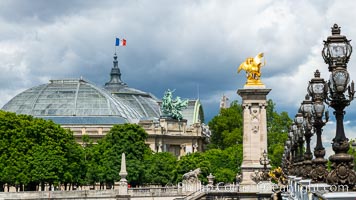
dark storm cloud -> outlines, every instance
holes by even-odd
[[[31,1],[15,0],[2,0],[0,3],[0,14],[1,18],[12,23],[17,23],[24,24],[30,22],[31,20],[35,20],[44,22],[51,23],[61,16],[72,15],[79,14],[80,11],[91,7],[96,7],[102,5],[106,5],[104,1],[100,2],[91,0],[92,1],[72,0],[69,2],[64,2],[61,0],[35,0]]]
[[[273,90],[268,97],[274,100],[279,110],[286,110],[293,116],[304,96],[308,82],[317,68],[321,70],[323,76],[328,78],[327,68],[320,55],[323,40],[329,35],[331,25],[336,22],[342,26],[342,31],[351,38],[356,38],[356,31],[351,22],[355,14],[351,12],[343,12],[346,5],[348,9],[356,8],[354,1],[344,1],[340,3],[333,1],[233,1],[146,1],[142,0],[132,1],[39,1],[0,1],[0,71],[0,86],[1,106],[20,91],[52,79],[83,77],[99,85],[103,85],[109,78],[114,50],[114,40],[116,36],[127,38],[127,47],[118,48],[119,63],[122,73],[122,78],[129,86],[149,92],[160,98],[166,89],[177,89],[175,94],[187,98],[195,98],[199,96],[203,103],[208,119],[217,114],[220,98],[224,93],[232,100],[237,99],[236,90],[242,88],[246,79],[244,73],[236,74],[237,66],[248,57],[264,51],[267,64],[263,69],[262,81]],[[356,69],[350,68],[351,76],[356,77]],[[355,109],[351,108],[350,116],[356,116]],[[356,62],[351,59],[350,66]]]

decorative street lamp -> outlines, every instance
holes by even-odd
[[[284,153],[285,154],[284,158],[285,157],[284,163],[285,161],[285,170],[284,168],[285,174],[290,175],[291,162],[291,144],[292,144],[290,140],[290,137],[285,143]]]
[[[326,98],[326,103],[335,110],[334,113],[336,120],[336,135],[333,140],[332,147],[335,153],[335,154],[329,157],[331,164],[331,170],[327,177],[327,183],[335,185],[347,185],[352,188],[356,182],[356,174],[353,168],[353,157],[346,152],[349,150],[349,142],[345,135],[343,123],[344,114],[345,114],[344,110],[350,103],[353,99],[355,91],[353,81],[349,86],[350,78],[347,69],[347,65],[352,51],[352,47],[349,40],[344,36],[340,35],[340,28],[336,23],[332,28],[332,35],[328,37],[326,41],[324,41],[324,48],[322,53],[325,63],[329,65],[329,70],[331,74],[328,82],[329,92]],[[344,95],[347,90],[348,95]]]
[[[329,71],[332,72],[338,67],[347,68],[347,64],[351,55],[352,51],[352,47],[350,44],[350,40],[347,39],[346,36],[340,35],[341,31],[340,27],[336,24],[333,25],[335,26],[331,27],[332,31],[332,35],[328,37],[326,41],[324,41],[324,47],[322,51],[322,55],[325,62],[325,63],[329,65]]]
[[[303,121],[304,135],[306,143],[306,150],[304,154],[303,168],[302,173],[303,178],[308,179],[310,178],[310,173],[313,168],[312,167],[312,154],[310,148],[310,140],[313,134],[312,131],[312,122],[313,118],[312,117],[312,113],[313,105],[311,100],[310,99],[309,95],[306,95],[304,100],[301,105],[300,110],[302,112],[304,120]]]
[[[263,158],[264,159],[260,158],[260,164],[263,165],[262,173],[261,175],[261,179],[262,181],[266,181],[270,180],[269,174],[269,170],[268,166],[270,163],[270,159],[269,161],[268,156],[266,150],[264,150],[263,155],[262,153]]]
[[[288,135],[288,137],[290,141],[290,151],[291,157],[290,162],[289,175],[295,175],[295,171],[296,155],[296,151],[297,145],[296,140],[294,136],[294,129],[295,125],[293,123],[290,127]]]
[[[283,172],[286,175],[290,175],[290,169],[291,165],[290,167],[291,161],[290,162],[291,155],[290,157],[291,151],[291,143],[290,139],[287,139],[285,143],[284,149],[284,153],[282,155],[282,162],[281,164]]]
[[[303,146],[304,142],[303,137],[303,129],[302,125],[304,120],[303,118],[303,114],[300,112],[298,112],[295,117],[294,121],[296,125],[295,134],[295,136],[299,139],[296,141],[298,146],[297,151],[298,157],[297,155],[297,159],[296,170],[297,168],[295,175],[302,177],[303,163]]]
[[[311,177],[314,182],[325,182],[326,177],[328,173],[326,166],[327,161],[328,160],[324,159],[325,153],[325,149],[322,144],[322,137],[321,139],[322,132],[322,128],[327,122],[329,118],[329,114],[327,110],[325,113],[325,122],[323,118],[325,107],[324,102],[327,90],[327,85],[323,78],[320,78],[320,73],[318,69],[314,74],[314,78],[309,82],[308,89],[308,94],[312,97],[313,107],[312,113],[313,119],[313,125],[315,129],[317,138],[316,141],[316,146],[314,149],[314,153],[315,159],[312,160],[313,165],[313,169],[311,172]]]
[[[269,169],[270,159],[269,161],[268,156],[266,150],[264,150],[264,151],[261,158],[260,159],[260,164],[264,166],[263,167],[261,170],[255,170],[254,174],[251,174],[251,179],[255,182],[257,183],[261,181],[268,181],[272,178],[269,175]]]

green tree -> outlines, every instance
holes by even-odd
[[[292,123],[292,121],[289,117],[287,112],[282,112],[279,114],[275,109],[275,105],[272,100],[268,100],[267,113],[267,117],[268,149],[268,156],[271,161],[271,166],[274,168],[280,166],[282,158],[282,155],[284,151],[284,146],[285,142],[288,138],[288,134],[289,128]]]
[[[198,152],[190,154],[184,156],[178,161],[177,170],[177,175],[176,182],[181,182],[183,174],[196,169],[199,168],[201,169],[201,174],[200,172],[199,178],[203,183],[207,183],[207,177],[211,172],[215,177],[215,182],[220,182],[229,183],[234,182],[237,173],[240,172],[240,167],[242,160],[242,144],[237,145],[235,145],[227,148],[223,150],[219,149],[211,149],[205,152]]]
[[[177,173],[176,172],[177,177],[175,177],[176,182],[180,182],[183,180],[182,178],[185,173],[192,171],[198,168],[200,168],[201,172],[199,175],[199,181],[200,179],[203,183],[207,183],[207,177],[211,171],[211,165],[209,161],[208,162],[204,156],[204,153],[200,152],[195,152],[197,153],[188,154],[184,156],[181,157],[179,161],[176,169]]]
[[[355,139],[351,139],[349,143],[350,145],[348,152],[348,154],[352,155],[354,158],[353,163],[354,161],[354,170],[356,170],[356,141]]]
[[[207,151],[203,153],[205,160],[209,162],[210,164],[210,173],[214,174],[215,178],[215,182],[220,182],[229,183],[234,182],[236,175],[236,174],[240,172],[240,168],[242,161],[242,144],[238,144],[240,145],[235,145],[227,148],[223,150],[219,149],[212,149]]]
[[[178,162],[176,157],[171,154],[172,153],[166,152],[161,152],[163,153],[158,153],[152,154],[145,156],[145,162],[144,179],[145,183],[155,184],[163,186],[167,184],[175,182],[174,181],[174,177],[176,177],[176,166]]]
[[[58,125],[52,122],[26,115],[18,115],[0,110],[0,184],[16,185],[18,189],[35,190],[38,185],[50,184],[57,185],[61,183],[67,183],[71,184],[82,178],[77,170],[85,170],[84,166],[80,164],[82,159],[82,148],[75,141],[71,131],[63,129]]]
[[[225,109],[221,109],[220,113],[212,119],[209,123],[209,127],[212,133],[210,140],[209,148],[212,149],[216,148],[223,149],[238,144],[242,144],[242,109],[241,105],[239,105],[237,101],[231,103],[230,107]]]
[[[92,148],[92,152],[87,156],[88,162],[87,180],[91,183],[99,182],[103,188],[103,184],[111,185],[116,181],[120,180],[119,174],[121,162],[121,154],[125,152],[128,175],[127,178],[130,184],[134,186],[143,182],[144,163],[143,165],[144,155],[152,153],[148,146],[144,143],[148,135],[143,128],[135,124],[124,124],[122,125],[115,125],[103,139],[99,140],[97,145]]]

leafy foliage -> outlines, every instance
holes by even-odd
[[[158,153],[147,155],[145,159],[144,181],[146,183],[163,186],[174,182],[174,177],[175,177],[177,162],[178,164],[177,158],[170,153],[166,152],[160,152],[162,153]]]
[[[354,163],[354,170],[356,170],[356,145],[355,147],[356,142],[355,139],[351,139],[353,140],[350,140],[349,145],[350,143],[349,151],[348,149],[348,154],[352,155],[354,159],[353,161]]]
[[[109,133],[95,145],[85,134],[82,139],[83,147],[76,143],[71,131],[63,129],[52,122],[29,116],[0,111],[0,185],[24,186],[25,190],[35,190],[37,186],[43,187],[46,183],[56,185],[79,185],[100,183],[101,186],[110,185],[120,180],[119,174],[121,162],[121,154],[125,152],[126,158],[129,183],[134,186],[140,184],[156,184],[163,185],[181,182],[183,174],[200,167],[201,171],[199,178],[203,183],[207,183],[207,177],[211,172],[215,177],[215,182],[233,182],[236,175],[240,170],[242,159],[242,107],[236,101],[231,104],[230,108],[222,109],[219,115],[215,117],[208,123],[212,132],[211,141],[208,151],[194,153],[183,156],[179,160],[170,153],[153,153],[145,143],[148,136],[144,129],[134,124],[114,125]],[[280,165],[283,147],[291,121],[286,112],[277,113],[273,102],[269,99],[267,110],[268,151],[272,167]]]
[[[214,117],[209,123],[209,127],[212,133],[211,138],[211,142],[208,147],[212,149],[215,148],[224,149],[231,146],[242,143],[242,133],[243,128],[242,124],[243,122],[242,113],[242,109],[241,105],[239,105],[237,101],[232,102],[230,107],[225,109],[221,109],[220,114]]]
[[[85,170],[85,166],[82,160],[83,156],[81,146],[75,142],[72,132],[61,128],[53,122],[25,115],[18,115],[4,111],[0,111],[0,173],[0,184],[19,185],[24,185],[27,190],[34,190],[38,184],[43,186],[46,183],[57,185],[60,183],[81,184],[83,181],[80,171]]]
[[[275,105],[272,100],[268,100],[267,113],[267,117],[268,147],[268,156],[271,161],[271,166],[274,168],[280,165],[282,159],[282,155],[284,151],[284,144],[285,142],[288,138],[288,132],[289,128],[292,123],[292,121],[289,117],[287,112],[281,112],[279,115],[275,110]]]
[[[177,173],[176,182],[181,182],[182,180],[182,176],[186,173],[190,171],[192,171],[198,168],[200,168],[201,172],[199,175],[199,180],[200,180],[204,183],[208,182],[206,177],[209,173],[211,169],[211,165],[210,162],[208,162],[204,156],[204,153],[200,152],[196,152],[196,153],[186,155],[182,157],[181,158],[178,163],[177,168]]]
[[[240,173],[240,168],[242,161],[242,144],[238,144],[240,145],[235,145],[227,148],[223,150],[217,149],[212,149],[205,152],[204,153],[205,157],[208,162],[210,162],[211,169],[210,173],[214,174],[216,183],[217,182],[221,182],[228,183],[234,182],[237,173]]]
[[[115,125],[104,138],[98,141],[98,144],[93,146],[89,156],[87,176],[89,182],[92,183],[99,182],[102,184],[112,184],[116,181],[120,181],[119,171],[120,173],[121,159],[122,152],[126,154],[126,161],[128,174],[127,178],[131,185],[136,185],[143,182],[144,164],[143,166],[145,154],[151,154],[151,151],[145,143],[147,136],[147,134],[144,129],[137,125],[133,124],[124,124],[122,125]]]

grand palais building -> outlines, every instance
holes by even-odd
[[[149,135],[146,142],[154,152],[169,152],[178,157],[190,152],[203,151],[208,139],[210,135],[209,129],[203,124],[204,120],[204,115],[202,106],[199,99],[193,100],[189,100],[187,109],[182,110],[183,120],[179,121],[161,117],[161,100],[150,93],[131,88],[121,80],[121,74],[117,59],[117,55],[114,54],[113,66],[110,75],[110,80],[102,87],[83,79],[72,79],[50,80],[49,83],[36,86],[29,89],[17,95],[4,105],[3,110],[17,113],[18,114],[25,114],[49,120],[61,125],[64,128],[68,128],[72,130],[77,141],[80,143],[83,135],[87,135],[95,142],[106,134],[114,124],[135,123],[141,125]]]

